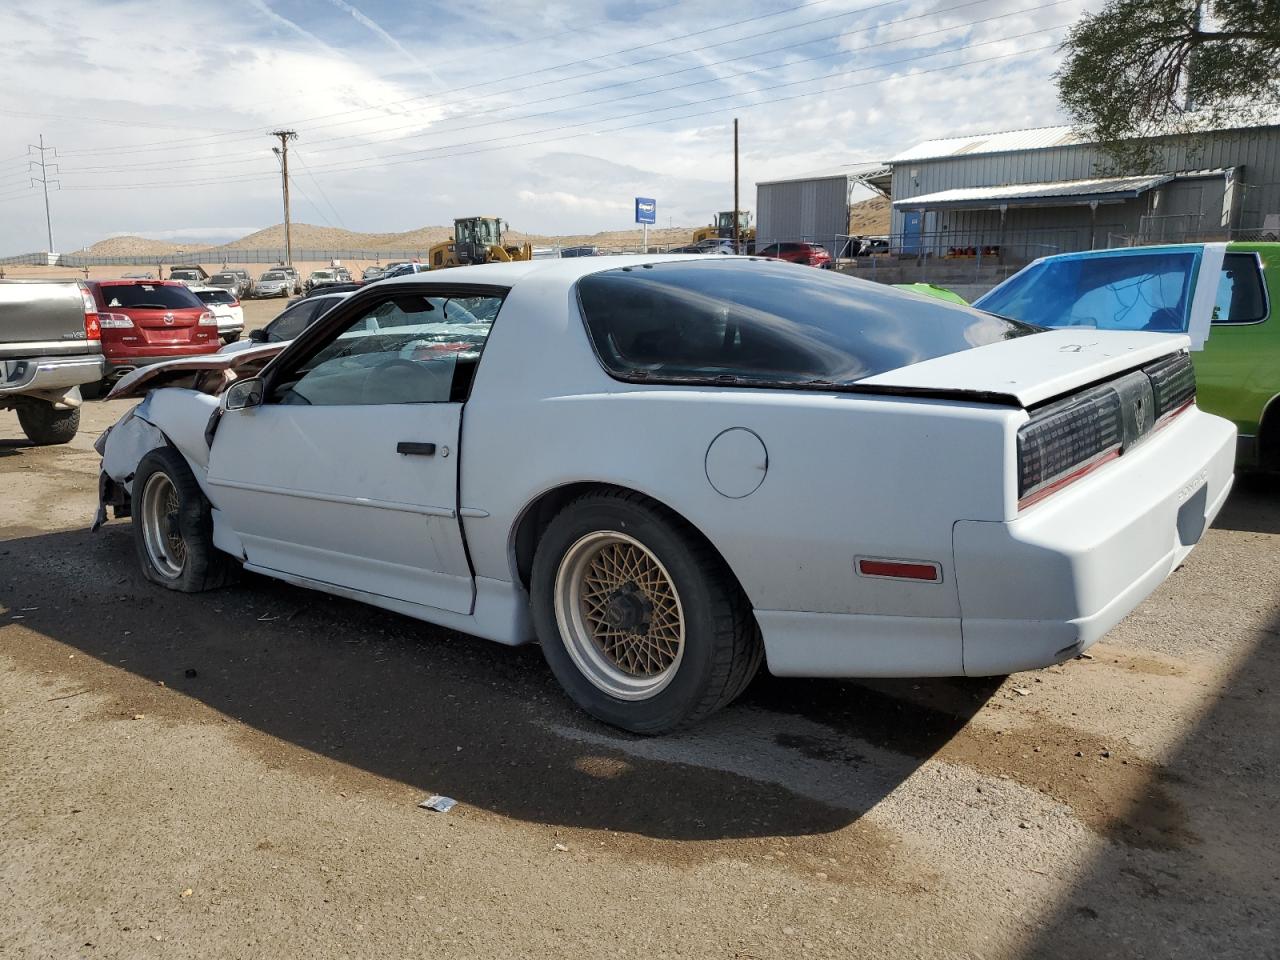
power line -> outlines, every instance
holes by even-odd
[[[337,210],[330,200],[319,181],[311,171],[309,165],[306,163],[301,154],[297,154],[297,158],[302,165],[304,169],[324,201],[333,213],[340,226],[345,229],[345,224]],[[321,217],[325,216],[322,212]]]

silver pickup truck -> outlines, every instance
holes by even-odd
[[[14,410],[27,437],[34,443],[42,445],[67,443],[75,436],[80,422],[80,384],[96,382],[103,377],[103,360],[98,311],[86,288],[74,280],[0,280],[0,410]]]

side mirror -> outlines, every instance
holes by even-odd
[[[259,377],[255,377],[238,381],[232,384],[223,395],[223,406],[226,411],[234,411],[259,406],[263,401],[263,380]]]
[[[258,343],[263,343],[267,341],[267,334],[265,328],[253,329],[248,334],[248,339],[253,342]]]

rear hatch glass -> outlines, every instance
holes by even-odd
[[[99,288],[104,311],[123,313],[132,320],[136,329],[148,344],[188,343],[197,331],[198,318],[205,310],[204,304],[187,288],[181,285],[132,284],[128,285],[104,285]]]
[[[611,269],[582,278],[577,287],[586,325],[600,360],[613,375],[625,380],[720,385],[838,387],[884,372],[975,347],[1036,333],[1038,328],[959,305],[904,294],[885,285],[771,260],[751,261],[710,259]]]

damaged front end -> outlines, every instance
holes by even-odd
[[[234,353],[180,359],[138,369],[119,380],[106,399],[144,398],[97,438],[93,447],[103,459],[99,479],[99,501],[91,529],[96,532],[108,518],[108,508],[116,519],[131,517],[131,491],[133,478],[140,460],[150,451],[167,445],[176,448],[187,460],[202,485],[222,393],[237,380],[258,375],[264,366],[283,349],[283,344],[271,344]]]

